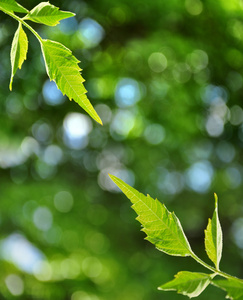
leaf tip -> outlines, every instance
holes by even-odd
[[[92,116],[89,112],[89,114],[92,118],[94,120],[100,125],[103,126],[102,120],[100,118],[97,114],[93,115]]]
[[[116,182],[114,181],[118,178],[117,177],[109,173],[108,174],[108,175],[113,182]]]
[[[96,121],[102,126],[103,126],[103,123],[99,116],[98,117]]]
[[[216,211],[218,208],[218,197],[216,193],[214,193],[215,207]]]

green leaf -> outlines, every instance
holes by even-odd
[[[75,14],[67,11],[63,11],[59,10],[59,8],[52,5],[48,2],[42,2],[32,9],[26,17],[25,19],[31,20],[31,21],[43,24],[50,26],[54,26],[58,24],[60,20],[75,16]]]
[[[15,33],[12,44],[11,48],[11,52],[10,54],[12,70],[10,82],[9,87],[10,90],[12,90],[12,86],[13,78],[18,68],[21,69],[23,63],[26,58],[27,53],[28,49],[28,40],[26,35],[22,27],[21,23],[20,22],[18,28]]]
[[[157,200],[152,199],[149,195],[145,196],[133,188],[128,185],[120,179],[112,175],[109,175],[113,181],[133,203],[132,207],[138,215],[137,219],[143,226],[143,230],[147,235],[146,239],[153,243],[160,250],[170,255],[181,256],[190,256],[192,252],[191,248],[187,239],[184,233],[180,222],[174,213],[169,212],[166,207],[162,203]]]
[[[218,215],[218,199],[216,194],[214,194],[215,200],[215,208],[214,213],[212,219],[213,220],[209,219],[207,227],[205,231],[205,244],[206,252],[208,256],[215,265],[216,269],[219,269],[219,263],[221,259],[222,253],[223,242],[222,239],[222,231]]]
[[[0,9],[3,10],[14,12],[27,13],[28,13],[28,10],[26,9],[15,1],[13,0],[0,0]]]
[[[51,80],[55,81],[58,87],[64,95],[66,94],[69,99],[75,101],[95,120],[99,123],[102,124],[101,120],[88,99],[86,95],[86,90],[83,84],[84,80],[80,73],[81,70],[78,65],[79,62],[75,56],[73,56],[71,51],[63,45],[57,42],[49,40],[42,40],[41,43],[42,52],[44,57],[47,72]]]
[[[191,272],[185,271],[181,271],[175,275],[175,279],[171,281],[160,286],[158,289],[165,291],[175,290],[178,292],[177,293],[185,295],[191,298],[199,296],[206,288],[210,283],[211,278],[208,274]]]
[[[228,279],[224,280],[215,280],[211,283],[214,285],[226,291],[227,293],[227,298],[234,300],[243,300],[243,282],[242,280],[234,279]]]

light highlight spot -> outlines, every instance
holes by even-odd
[[[163,139],[164,141],[165,136],[165,132],[164,127],[159,124],[151,124],[146,127],[144,134],[144,136],[147,142],[153,145],[157,145],[161,143],[162,143]]]
[[[129,133],[133,128],[135,124],[135,118],[134,113],[128,110],[119,110],[114,117],[110,128],[112,136],[116,139],[123,139],[127,137]]]
[[[33,218],[34,225],[40,230],[43,231],[47,231],[51,228],[53,219],[51,211],[46,207],[44,205],[43,207],[39,207],[34,211]]]
[[[148,64],[151,70],[156,73],[160,73],[164,71],[166,69],[167,65],[167,60],[164,54],[159,52],[155,52],[150,55],[148,60]]]
[[[73,197],[70,192],[66,191],[61,191],[57,193],[54,198],[54,204],[57,210],[63,213],[67,213],[68,212],[72,209],[73,205]]]
[[[129,78],[122,78],[118,83],[116,87],[115,96],[115,100],[117,105],[122,108],[129,107],[135,105],[141,98],[141,94],[139,85],[137,81],[133,79]]]
[[[68,114],[67,114],[63,122],[64,134],[63,138],[65,143],[69,148],[74,149],[81,149],[85,148],[88,144],[88,134],[91,132],[92,128],[92,123],[88,116],[78,113],[70,113]]]
[[[201,162],[194,163],[186,172],[186,182],[189,187],[193,190],[199,193],[205,193],[209,188],[211,184],[213,177],[214,171],[212,165],[207,161],[199,161]]]
[[[23,236],[19,234],[14,233],[9,236],[3,240],[1,242],[1,254],[2,258],[13,263],[14,264],[20,269],[24,271],[29,273],[33,273],[33,269],[36,263],[41,262],[44,258],[44,256],[39,249],[38,249],[34,246]]]
[[[5,279],[5,283],[8,289],[13,296],[19,296],[23,294],[24,290],[24,283],[20,276],[13,274],[9,274]]]
[[[82,20],[79,26],[79,30],[80,34],[79,35],[80,39],[84,42],[85,47],[89,48],[90,47],[94,47],[98,45],[102,40],[104,38],[105,32],[103,28],[99,23],[94,20],[90,18],[86,18]]]
[[[185,7],[189,14],[194,15],[192,16],[196,16],[202,13],[203,9],[203,3],[199,0],[186,0],[185,3]]]
[[[54,81],[50,81],[48,80],[44,83],[42,93],[43,93],[44,99],[47,104],[51,106],[56,106],[62,104],[65,100],[65,99],[62,93],[57,87]]]

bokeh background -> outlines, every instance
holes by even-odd
[[[0,294],[2,299],[140,300],[163,299],[184,299],[174,292],[157,291],[158,286],[172,279],[174,274],[182,270],[203,272],[207,271],[188,258],[171,257],[156,250],[152,244],[144,240],[145,236],[126,197],[117,190],[108,177],[108,172],[116,175],[143,193],[156,197],[178,216],[195,252],[209,263],[204,250],[204,230],[214,210],[213,191],[219,196],[219,212],[224,234],[224,251],[220,268],[233,275],[243,278],[243,216],[242,193],[243,169],[243,1],[237,0],[197,0],[169,1],[119,0],[52,1],[53,5],[76,13],[75,17],[62,21],[58,26],[49,28],[38,24],[32,24],[42,37],[58,41],[69,47],[80,61],[89,98],[105,124],[98,126],[76,103],[68,101],[47,77],[38,42],[28,30],[29,46],[28,59],[15,76],[12,93],[8,88],[11,68],[9,56],[12,38],[17,27],[16,21],[1,13],[0,32],[0,251]],[[198,299],[224,299],[224,292],[210,286]],[[33,8],[39,1],[18,1],[28,9]]]

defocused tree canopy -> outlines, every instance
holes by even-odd
[[[219,195],[219,212],[224,234],[224,255],[222,259],[222,270],[243,278],[243,204],[242,200],[243,162],[243,2],[239,0],[220,0],[146,1],[142,0],[62,1],[50,1],[61,9],[74,12],[76,16],[62,21],[55,28],[32,23],[42,37],[58,41],[70,48],[79,60],[89,98],[103,121],[103,126],[98,125],[75,103],[68,100],[47,77],[38,42],[28,30],[29,49],[27,60],[16,74],[11,93],[8,88],[11,71],[9,53],[17,22],[1,12],[0,35],[1,58],[0,63],[0,240],[0,296],[5,299],[17,299],[125,300],[182,299],[181,294],[157,292],[156,287],[168,280],[180,269],[194,270],[195,264],[188,258],[173,258],[167,256],[145,241],[129,203],[110,180],[107,173],[114,174],[144,193],[156,197],[178,215],[196,253],[203,249],[203,231],[213,210],[213,191]],[[200,299],[223,299],[224,292],[211,288],[201,295]],[[30,11],[39,1],[23,1],[18,2]]]

